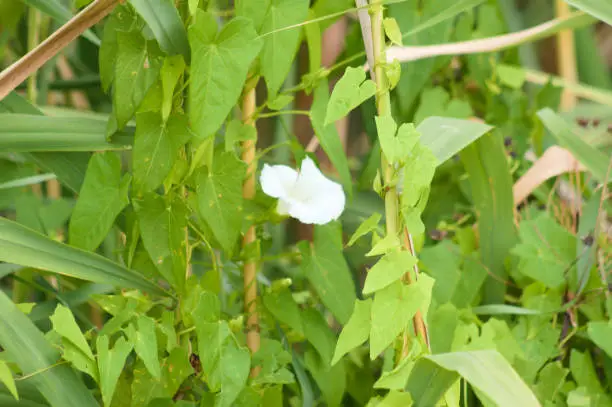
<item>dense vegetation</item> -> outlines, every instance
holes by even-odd
[[[303,406],[481,406],[612,407],[612,227],[608,185],[612,175],[612,77],[610,67],[612,8],[607,1],[411,0],[0,0],[0,231],[0,406],[32,407]]]

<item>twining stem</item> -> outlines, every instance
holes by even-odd
[[[391,114],[389,88],[384,68],[386,61],[385,39],[383,33],[383,8],[381,0],[374,0],[372,4],[372,15],[371,19],[373,50],[375,65],[375,78],[377,91],[376,100],[377,112],[380,117]],[[385,195],[386,234],[399,237],[400,224],[398,192],[392,181],[395,170],[383,154],[381,158],[384,182],[386,186]],[[415,332],[425,344],[429,345],[426,326],[421,313],[417,312],[413,319]],[[409,251],[414,255],[414,250],[412,246],[412,239],[408,230],[404,227],[404,249]],[[401,360],[408,355],[409,347],[409,334],[405,332],[403,338],[402,351],[400,356]],[[410,270],[404,276],[404,282],[411,283]]]
[[[252,355],[260,348],[259,321],[257,310],[257,286],[256,281],[257,263],[251,256],[247,256],[244,265],[244,304],[246,317],[247,345]],[[250,200],[254,198],[256,190],[256,180],[255,176],[256,168],[256,140],[248,140],[242,143],[242,159],[247,165],[247,176],[243,185],[243,199]],[[245,94],[242,109],[242,114],[243,122],[247,125],[254,126],[255,123],[253,119],[256,108],[256,92],[254,87]],[[248,249],[244,252],[250,252],[249,247],[256,242],[256,237],[255,226],[250,226],[243,239],[243,248]],[[251,371],[251,377],[257,376],[258,370],[254,368]]]

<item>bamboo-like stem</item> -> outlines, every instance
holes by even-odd
[[[40,11],[33,7],[30,7],[28,11],[28,25],[27,46],[29,51],[36,48],[40,42],[40,37],[41,15]],[[35,71],[29,77],[27,83],[27,98],[35,105],[38,97],[37,80],[37,75]]]
[[[557,62],[559,75],[565,80],[570,83],[576,83],[578,78],[576,62],[575,43],[573,31],[566,29],[559,32],[556,37],[557,43]],[[564,90],[561,97],[561,109],[566,111],[571,109],[575,106],[577,99],[573,93]],[[566,19],[571,13],[569,6],[564,0],[556,0],[556,17],[559,19]]]
[[[96,0],[60,28],[34,49],[6,69],[0,73],[0,99],[3,99],[7,95],[34,72],[76,38],[111,12],[120,0]]]
[[[246,329],[247,345],[252,355],[260,348],[259,319],[257,308],[257,286],[256,282],[257,264],[255,259],[249,257],[245,259],[243,272],[244,286],[244,303],[246,318]],[[256,162],[256,140],[246,140],[242,146],[242,159],[247,165],[247,176],[243,185],[243,199],[250,200],[254,198],[256,190],[256,181],[255,174],[257,165]],[[246,125],[255,126],[253,118],[256,108],[256,95],[255,86],[252,89],[248,90],[244,97],[242,113],[243,121]],[[256,241],[256,235],[255,226],[250,226],[243,239],[243,248],[247,248]],[[257,376],[258,372],[257,368],[251,369],[251,377]]]
[[[375,0],[372,5],[372,17],[371,21],[373,50],[375,64],[374,69],[377,91],[376,98],[377,112],[379,116],[391,114],[389,88],[386,76],[383,70],[387,60],[385,46],[385,41],[383,33],[383,8],[381,0]],[[399,237],[400,230],[399,203],[397,189],[391,182],[395,170],[383,154],[381,160],[385,186],[385,201],[386,231],[387,235],[394,235]],[[428,347],[429,343],[426,325],[421,312],[417,312],[413,319],[415,332]],[[408,230],[404,228],[403,233],[405,242],[404,249],[415,255],[412,243],[412,238]],[[409,348],[409,335],[406,331],[403,335],[402,351],[400,355],[400,360],[408,356]],[[403,278],[406,283],[413,281],[408,270]],[[416,267],[414,273],[418,273]]]

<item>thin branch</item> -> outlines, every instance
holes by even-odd
[[[66,46],[88,29],[97,23],[110,13],[120,0],[96,0],[69,21],[34,49],[6,69],[0,73],[0,100],[6,96],[28,77],[61,51]]]

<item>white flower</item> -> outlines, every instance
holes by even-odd
[[[279,200],[277,210],[279,214],[291,216],[306,224],[325,224],[338,218],[344,209],[346,199],[341,185],[326,178],[311,159],[307,157],[302,161],[299,173],[295,170],[287,166],[281,165],[270,166],[265,164],[260,177],[260,181],[264,193]]]

